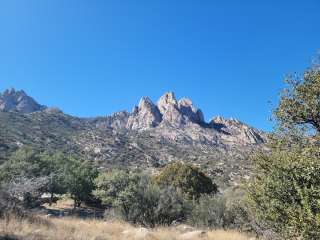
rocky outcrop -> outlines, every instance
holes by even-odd
[[[204,116],[201,110],[195,107],[190,99],[186,98],[182,98],[178,103],[179,109],[182,115],[184,116],[190,121],[194,123],[203,124],[204,122]]]
[[[264,142],[261,132],[235,119],[225,119],[221,117],[215,117],[208,123],[205,122],[204,116],[201,110],[194,106],[191,100],[187,98],[182,98],[178,102],[173,92],[168,92],[159,98],[156,105],[147,97],[143,97],[140,101],[139,105],[134,107],[132,113],[126,113],[119,121],[119,118],[109,117],[108,121],[105,121],[109,128],[120,129],[123,127],[128,130],[134,130],[143,131],[148,130],[154,132],[154,136],[157,137],[186,143],[211,145],[212,146],[222,143],[231,144],[256,144]]]
[[[39,104],[33,99],[27,95],[24,91],[16,91],[14,88],[7,90],[0,94],[0,111],[6,111],[4,112],[14,111],[24,113],[30,113],[38,111],[44,110],[46,107]]]
[[[256,129],[252,128],[236,119],[230,118],[232,119],[225,119],[219,116],[212,119],[209,124],[210,127],[215,129],[224,134],[227,135],[231,136],[235,138],[240,142],[243,142],[251,144],[263,143],[264,141],[262,136],[263,134],[259,131]]]
[[[125,129],[130,115],[131,114],[126,111],[118,111],[120,112],[116,112],[109,116],[103,117],[99,117],[91,119],[89,119],[89,123],[93,123],[95,126],[96,127],[100,129],[111,129],[118,130]]]
[[[203,114],[200,110],[193,106],[191,99],[184,98],[178,101],[177,101],[173,92],[167,92],[158,100],[157,105],[154,105],[150,99],[146,97],[142,98],[140,102],[139,107],[135,107],[133,110],[132,115],[129,119],[127,126],[130,129],[144,129],[153,128],[157,126],[161,123],[164,125],[168,125],[177,127],[181,127],[190,123],[195,123],[200,124],[204,123],[204,118]]]
[[[167,124],[179,127],[183,124],[184,124],[184,119],[179,109],[179,106],[177,101],[173,92],[168,92],[161,96],[157,103],[157,106],[161,114],[162,114],[163,124]]]
[[[159,110],[155,104],[147,97],[143,97],[140,101],[139,106],[135,106],[131,115],[128,120],[127,125],[126,125],[128,129],[135,130],[142,130],[152,128],[158,126],[158,125],[162,120],[162,116]]]

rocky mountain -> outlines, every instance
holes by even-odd
[[[14,91],[16,90],[12,88],[5,91],[1,94],[0,95],[0,110],[3,111],[14,111],[24,113],[30,113],[32,112],[44,110],[46,107],[37,103],[34,99],[28,96],[23,90],[19,91]]]
[[[17,91],[13,89],[4,91],[0,96],[0,163],[6,160],[14,150],[24,146],[30,146],[38,149],[63,152],[75,154],[93,161],[101,168],[119,167],[132,168],[140,167],[154,171],[171,161],[185,161],[201,166],[207,173],[213,177],[222,185],[236,184],[240,179],[249,175],[250,171],[250,163],[247,156],[254,150],[264,147],[265,134],[260,131],[234,119],[225,119],[221,117],[215,117],[209,122],[205,122],[202,111],[193,105],[190,99],[184,98],[177,100],[173,92],[169,92],[160,97],[156,104],[147,97],[143,97],[138,105],[134,107],[131,113],[124,111],[115,113],[109,116],[92,118],[81,118],[70,116],[57,109],[47,108],[37,103],[23,91]]]

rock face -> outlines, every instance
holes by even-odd
[[[246,125],[235,119],[225,119],[221,117],[215,117],[208,123],[205,122],[203,114],[201,110],[194,106],[191,100],[187,98],[182,98],[178,102],[173,92],[168,92],[159,98],[156,105],[147,97],[143,97],[140,101],[139,106],[135,106],[127,121],[126,129],[131,130],[145,131],[147,130],[153,132],[155,137],[160,137],[166,139],[191,143],[197,143],[214,145],[218,143],[224,142],[227,144],[255,144],[262,143],[263,141],[262,133],[257,130]]]
[[[130,115],[131,114],[126,111],[118,111],[120,112],[116,112],[109,116],[103,117],[98,117],[91,119],[88,120],[89,124],[94,124],[96,128],[103,129],[111,129],[118,130],[125,129]]]
[[[263,143],[264,141],[262,136],[264,134],[254,128],[252,128],[236,119],[225,119],[219,116],[214,118],[210,121],[209,126],[227,135],[236,137],[238,141],[245,142],[252,144]]]
[[[179,106],[177,101],[173,92],[168,92],[163,95],[163,97],[162,95],[158,101],[157,106],[161,114],[162,114],[163,122],[174,126],[179,127],[184,123],[184,120],[182,115],[179,109]]]
[[[193,106],[192,102],[190,99],[186,98],[181,98],[183,99],[179,100],[179,108],[181,113],[190,121],[194,123],[203,124],[204,122],[204,118],[203,114],[201,110]]]
[[[144,97],[140,100],[139,107],[135,106],[133,110],[132,115],[128,118],[127,128],[133,130],[142,130],[158,126],[158,125],[162,120],[162,116],[159,110],[154,104],[148,97]]]
[[[15,91],[15,89],[9,89],[0,94],[0,111],[6,111],[6,112],[10,111],[14,111],[24,113],[30,113],[42,110],[44,110],[46,107],[39,104],[33,99],[27,95],[24,91]]]
[[[140,101],[139,106],[135,106],[130,117],[128,118],[127,128],[133,130],[144,130],[156,127],[161,124],[164,125],[168,125],[179,128],[189,124],[189,123],[204,124],[204,118],[203,114],[200,110],[193,106],[191,99],[184,98],[178,101],[177,101],[173,92],[168,92],[161,96],[156,105],[147,97],[143,97]]]

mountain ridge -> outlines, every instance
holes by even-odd
[[[235,184],[250,173],[250,166],[248,155],[258,148],[263,148],[266,138],[266,134],[235,119],[225,119],[221,117],[215,117],[209,122],[205,121],[201,110],[194,106],[190,99],[184,98],[177,100],[173,92],[166,92],[155,104],[147,97],[142,97],[138,105],[133,108],[132,112],[120,111],[104,117],[84,118],[67,115],[58,109],[46,107],[37,103],[23,91],[7,90],[0,97],[2,104],[9,107],[0,110],[0,155],[0,162],[6,161],[12,152],[21,147],[28,146],[38,149],[53,151],[61,151],[74,154],[95,162],[101,168],[116,167],[140,167],[154,171],[160,167],[172,161],[183,161],[198,165],[205,169],[209,175],[217,177],[224,184]],[[9,95],[20,96],[20,100],[12,101]],[[6,99],[10,100],[11,104],[5,103]],[[23,104],[19,106],[21,102],[21,95]]]

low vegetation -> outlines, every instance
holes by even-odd
[[[195,240],[199,239],[216,240],[250,240],[249,236],[235,231],[226,231],[220,230],[204,232],[192,229],[176,228],[157,228],[150,230],[143,228],[138,228],[123,222],[112,222],[97,220],[80,220],[76,218],[63,218],[43,219],[41,223],[31,223],[28,221],[15,218],[10,218],[8,221],[0,220],[0,239],[17,240],[23,239],[24,240],[57,240],[90,240],[94,239],[105,240],[122,240],[126,239],[145,240]]]
[[[250,206],[250,210],[257,222],[264,228],[274,232],[273,240],[276,236],[281,239],[320,239],[320,177],[319,173],[320,169],[319,153],[320,119],[320,70],[319,65],[315,65],[307,69],[301,78],[290,78],[287,80],[288,86],[281,95],[280,103],[275,112],[275,116],[278,124],[278,130],[274,133],[270,143],[270,152],[266,153],[258,153],[254,158],[255,169],[254,174],[248,186],[248,199]]]

